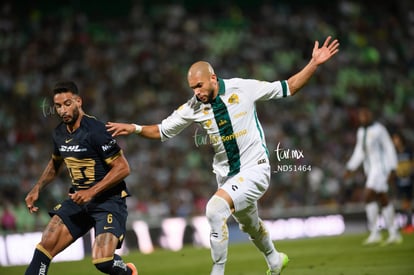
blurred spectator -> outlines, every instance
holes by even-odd
[[[3,210],[0,217],[1,224],[1,228],[3,232],[7,233],[16,232],[17,229],[16,220],[15,214],[13,212],[11,206],[7,201],[4,205]]]

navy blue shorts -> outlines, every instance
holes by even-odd
[[[62,219],[74,239],[75,240],[83,236],[93,227],[95,231],[95,236],[100,234],[109,232],[115,235],[119,240],[117,248],[120,248],[126,232],[126,222],[128,214],[126,203],[126,199],[118,195],[103,199],[95,199],[84,205],[79,205],[73,202],[70,198],[65,200],[60,204],[56,205],[49,213],[50,216],[57,215]]]

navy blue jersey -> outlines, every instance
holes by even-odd
[[[413,164],[414,158],[413,151],[409,148],[405,148],[403,152],[398,152],[397,157],[398,155],[398,163],[396,171],[397,173],[398,178],[397,182],[398,186],[409,186],[413,184],[414,178],[414,171],[413,167],[414,163]]]
[[[120,156],[122,152],[115,139],[108,132],[103,122],[99,121],[96,118],[86,115],[81,118],[80,127],[70,134],[66,126],[62,121],[55,129],[53,133],[54,148],[53,159],[63,159],[65,163],[72,180],[72,185],[75,190],[87,189],[94,185],[103,179],[110,169],[109,163]],[[99,195],[99,197],[103,196],[120,195],[124,197],[128,196],[125,182],[123,181],[117,185]]]

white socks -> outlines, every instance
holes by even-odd
[[[367,204],[366,204],[365,208],[367,217],[368,225],[369,231],[370,229],[371,234],[379,234],[379,228],[377,224],[377,222],[379,215],[379,207],[377,203],[375,202],[371,202]],[[398,227],[395,222],[395,211],[393,206],[391,202],[388,205],[382,208],[382,214],[384,219],[385,225],[385,226],[388,230],[390,235],[393,236],[397,234],[398,232]]]
[[[211,230],[210,234],[211,256],[213,260],[213,267],[210,275],[224,275],[225,264],[227,259],[228,245],[228,239],[229,237],[227,224],[227,220],[231,215],[231,211],[227,202],[222,198],[218,196],[214,195],[208,202],[206,208],[206,214]]]
[[[270,270],[276,268],[279,264],[280,259],[279,254],[275,248],[266,228],[265,227],[264,223],[260,220],[259,221],[259,229],[258,229],[256,237],[254,237],[250,236],[250,239],[255,245],[263,254]]]
[[[264,256],[268,266],[271,270],[279,266],[280,259],[278,251],[276,250],[269,234],[262,220],[259,218],[256,203],[247,208],[233,215],[238,222],[241,230],[249,235],[249,238],[263,255]]]
[[[227,260],[229,232],[228,234],[227,220],[232,214],[228,204],[224,199],[215,195],[208,201],[206,208],[206,214],[211,230],[210,235],[211,255],[213,262],[213,266],[210,275],[224,275],[225,268],[225,264]],[[239,224],[241,230],[249,235],[250,239],[261,252],[264,256],[268,266],[271,270],[280,266],[280,257],[278,252],[275,248],[270,236],[263,222],[258,215],[257,206],[254,204],[240,212],[234,214],[233,216]]]
[[[379,207],[377,203],[375,202],[371,202],[366,204],[365,208],[367,219],[368,228],[372,235],[373,234],[377,234],[379,233],[379,229],[377,225],[377,222],[379,214]]]
[[[395,211],[393,205],[390,203],[382,209],[382,214],[384,218],[385,224],[389,232],[390,236],[394,236],[397,235],[398,232],[398,228],[395,222]]]

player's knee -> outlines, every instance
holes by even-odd
[[[231,211],[227,202],[222,198],[218,196],[214,195],[208,202],[206,206],[206,216],[210,223],[215,222],[221,222],[226,221],[229,216],[231,215]]]

